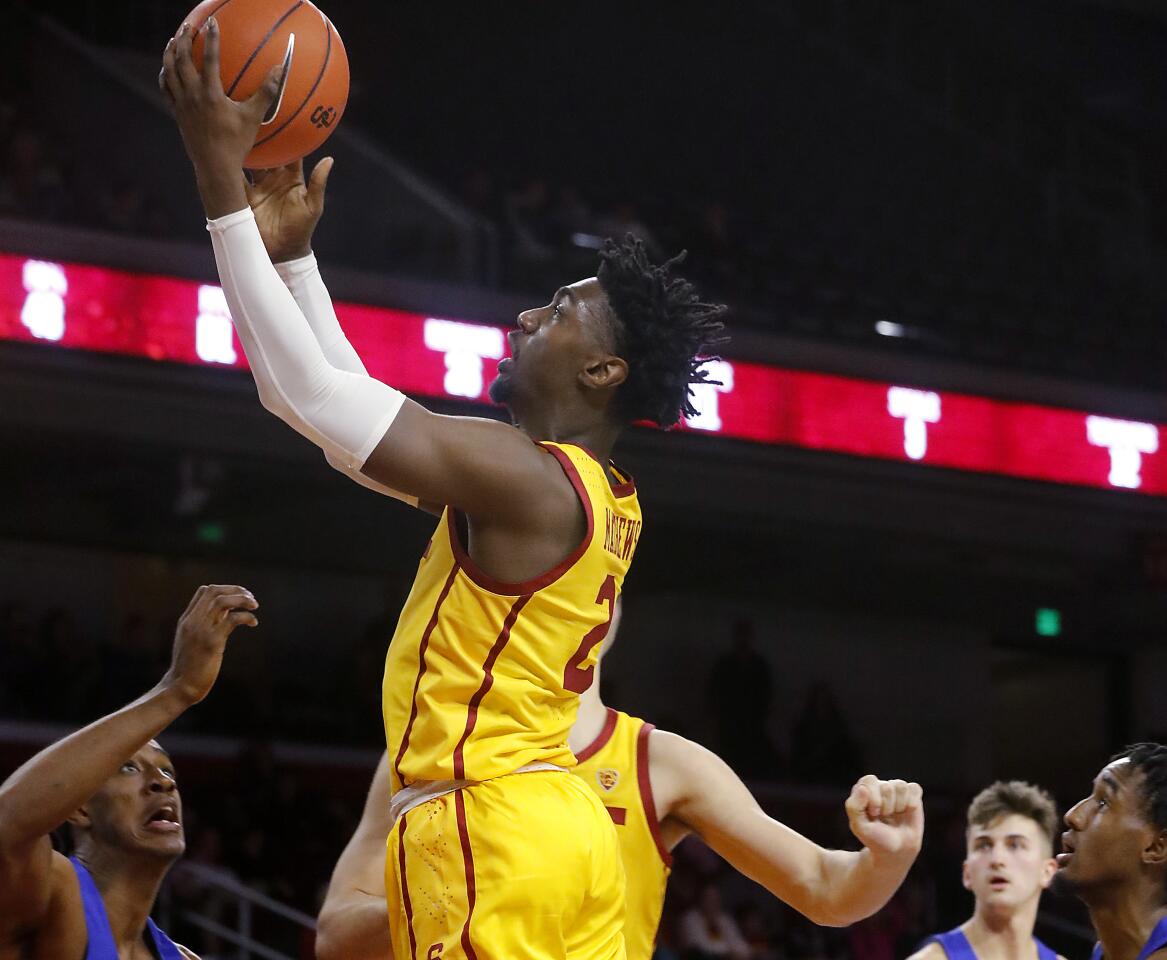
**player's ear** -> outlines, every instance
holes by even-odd
[[[1058,868],[1056,859],[1051,857],[1043,862],[1041,878],[1041,885],[1042,889],[1047,889],[1052,882]]]
[[[81,806],[68,817],[66,822],[75,827],[79,827],[83,829],[88,829],[91,825],[92,821],[87,806]]]
[[[1144,848],[1142,857],[1144,862],[1150,865],[1161,867],[1167,864],[1167,830],[1156,830],[1150,841]]]
[[[626,361],[621,358],[611,354],[590,356],[579,375],[579,380],[582,385],[589,388],[602,390],[615,388],[626,381],[628,374],[628,366]]]
[[[967,859],[962,862],[962,883],[965,889],[972,891],[972,886],[971,873]]]

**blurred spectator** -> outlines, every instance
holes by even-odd
[[[601,236],[621,239],[628,233],[642,241],[652,258],[659,259],[662,255],[660,247],[653,233],[648,226],[641,218],[636,206],[630,199],[624,199],[614,204],[611,209],[599,215],[594,231]]]
[[[178,869],[168,881],[171,894],[182,903],[184,910],[191,910],[216,923],[226,926],[232,918],[232,898],[216,885],[215,879],[238,882],[235,872],[224,864],[224,846],[221,831],[215,825],[206,825],[193,829],[188,815],[187,831],[190,838],[183,862],[195,865],[199,872]],[[176,936],[181,936],[184,942],[200,941],[200,960],[213,960],[226,957],[229,951],[223,940],[215,934],[207,932],[194,933],[194,927],[187,933],[181,922],[174,927]]]
[[[802,709],[793,726],[791,750],[791,773],[795,778],[809,783],[850,785],[861,773],[862,758],[860,748],[852,736],[835,694],[827,683],[819,681],[811,685]]]
[[[63,171],[56,159],[51,156],[40,133],[33,129],[27,127],[14,130],[0,165],[0,215],[23,217],[32,219],[63,220],[70,211],[70,202]]]
[[[707,883],[701,890],[697,903],[684,914],[681,921],[680,938],[686,960],[707,960],[713,958],[729,957],[735,960],[751,960],[751,951],[732,916],[723,909],[719,888],[713,883]]]
[[[773,692],[771,668],[767,660],[755,648],[753,623],[741,618],[732,626],[731,649],[714,662],[708,682],[708,694],[715,722],[715,740],[717,751],[740,775],[776,778],[780,772],[779,758],[768,732]]]
[[[750,960],[781,960],[781,955],[776,947],[772,920],[774,913],[767,914],[756,902],[749,901],[740,905],[737,911],[737,921],[743,940],[748,944]]]
[[[540,178],[532,178],[510,193],[506,200],[506,211],[507,225],[514,242],[516,256],[524,261],[544,262],[552,258],[554,250],[548,206],[548,189],[546,181]]]
[[[558,189],[548,219],[551,237],[559,247],[569,247],[574,244],[576,235],[589,234],[593,232],[593,219],[591,211],[575,184],[561,184]]]

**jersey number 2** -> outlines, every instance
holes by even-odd
[[[595,602],[599,604],[607,604],[607,619],[588,632],[581,644],[569,660],[564,673],[564,688],[570,692],[581,694],[589,688],[592,682],[594,671],[594,665],[581,670],[580,664],[586,660],[595,646],[601,643],[606,637],[611,626],[616,596],[616,578],[612,575],[608,575],[601,586]]]

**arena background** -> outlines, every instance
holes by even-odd
[[[637,478],[646,517],[619,642],[604,672],[609,702],[715,748],[748,779],[771,812],[824,843],[846,843],[843,793],[860,772],[919,779],[928,795],[927,847],[904,890],[878,917],[844,931],[817,930],[726,869],[695,840],[682,845],[662,933],[661,957],[683,954],[674,926],[702,883],[712,878],[766,957],[892,960],[966,916],[972,901],[959,885],[963,807],[993,777],[1023,777],[1051,788],[1065,810],[1109,754],[1134,738],[1167,737],[1167,604],[1167,397],[1164,13],[1152,2],[778,0],[724,4],[406,4],[332,0],[325,8],[347,43],[354,81],[348,112],[326,151],[338,159],[315,247],[336,299],[405,313],[367,313],[370,336],[396,315],[436,366],[419,391],[438,410],[489,413],[465,398],[493,366],[457,344],[473,332],[426,321],[500,325],[593,268],[596,237],[632,230],[664,253],[687,247],[691,272],[732,306],[731,388],[703,401],[705,422],[671,434],[634,430],[618,458]],[[217,319],[196,288],[217,282],[190,169],[156,89],[159,52],[186,9],[168,0],[16,5],[0,50],[0,776],[52,739],[138,695],[165,669],[174,621],[199,582],[243,582],[263,603],[262,629],[233,642],[216,691],[168,734],[188,807],[188,869],[176,871],[160,906],[176,934],[205,957],[311,956],[310,935],[295,918],[315,913],[333,861],[356,820],[380,742],[379,679],[384,647],[432,523],[339,478],[315,451],[259,407],[250,377],[215,349],[191,349],[197,324]],[[1091,937],[1077,903],[1047,895],[1038,932],[1072,960],[1087,956]],[[185,333],[188,347],[171,350],[152,323]]]

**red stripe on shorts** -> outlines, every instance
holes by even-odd
[[[478,707],[493,684],[493,666],[509,640],[512,628],[523,608],[531,598],[529,594],[520,597],[515,601],[503,623],[502,629],[483,665],[484,675],[481,685],[471,699],[469,704],[465,729],[455,749],[453,758],[454,779],[465,779],[464,747],[476,724]]]
[[[456,790],[454,793],[458,831],[464,859],[468,906],[467,913],[461,936],[461,944],[468,960],[479,960],[470,939],[470,926],[476,899],[476,887],[474,873],[473,856],[468,833],[464,797],[464,790]]]
[[[399,870],[403,904],[405,912],[410,945],[410,954],[411,960],[415,957],[417,952],[413,924],[413,913],[407,884],[406,857],[404,845],[404,837],[406,826],[406,815],[404,814],[400,817],[399,844]]]
[[[419,686],[426,669],[425,655],[431,635],[437,624],[440,609],[447,597],[460,567],[455,562],[436,602],[434,609],[423,635],[419,650],[419,668],[413,689],[411,711],[400,747],[394,761],[394,766],[399,782],[404,783],[400,766],[408,747],[412,729],[418,712],[417,697]]]

